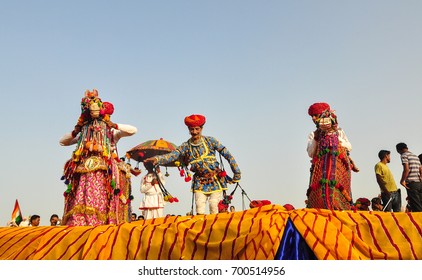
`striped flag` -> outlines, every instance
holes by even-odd
[[[23,218],[22,219],[22,215],[19,204],[17,198],[16,200],[12,215],[12,221],[13,221],[18,225],[22,222]]]

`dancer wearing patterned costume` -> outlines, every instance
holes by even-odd
[[[81,104],[82,113],[74,130],[61,138],[60,145],[65,146],[76,144],[76,148],[72,154],[72,158],[65,164],[63,179],[67,187],[65,194],[65,206],[63,220],[63,225],[76,226],[114,224],[129,221],[130,197],[126,197],[130,192],[130,181],[127,177],[127,170],[123,170],[117,152],[116,145],[120,138],[130,136],[136,133],[137,129],[131,125],[117,124],[110,121],[110,116],[114,110],[112,104],[101,101],[96,90],[91,91],[87,90]]]
[[[307,208],[322,208],[336,210],[350,210],[353,204],[351,189],[351,170],[353,167],[348,153],[353,149],[344,131],[338,127],[337,118],[334,111],[332,111],[327,103],[315,103],[309,107],[308,113],[312,118],[318,128],[308,136],[307,154],[312,158],[311,174],[309,187],[307,193]],[[356,172],[359,169],[355,168]]]
[[[154,157],[145,160],[154,164],[163,165],[173,162],[182,158],[186,165],[190,164],[190,170],[194,173],[192,183],[192,189],[195,195],[196,214],[205,214],[206,204],[208,200],[210,214],[218,213],[218,204],[222,197],[223,190],[227,190],[227,183],[235,183],[239,181],[241,177],[241,172],[234,158],[225,146],[220,143],[216,138],[208,136],[202,136],[202,129],[205,122],[205,117],[201,115],[192,115],[185,118],[185,122],[191,135],[190,139],[182,144],[174,151],[168,154]],[[217,150],[229,163],[233,174],[233,179],[229,179],[217,160],[215,155]]]

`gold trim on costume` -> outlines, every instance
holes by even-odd
[[[77,167],[75,171],[75,173],[86,173],[95,171],[99,170],[103,170],[107,171],[107,166],[104,159],[100,157],[96,156],[92,156],[80,163]]]
[[[71,210],[66,213],[65,214],[65,218],[68,218],[73,215],[77,214],[92,215],[90,216],[96,215],[99,220],[103,222],[106,222],[107,220],[107,214],[105,213],[101,213],[96,209],[93,207],[91,207],[83,205],[76,205],[76,206],[71,209],[73,210]]]

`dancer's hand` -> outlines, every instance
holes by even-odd
[[[106,122],[109,127],[111,128],[118,129],[118,125],[117,124],[112,122],[113,121],[108,121]]]
[[[318,129],[314,131],[314,139],[315,141],[319,141],[320,139],[321,134],[321,130],[319,129]]]
[[[235,184],[239,182],[241,178],[241,177],[240,173],[235,173],[233,177],[234,178],[230,178],[229,176],[226,177],[228,181],[226,181],[230,184]]]
[[[74,129],[71,134],[73,138],[75,138],[81,130],[81,127],[78,125],[77,124],[74,128]]]
[[[233,179],[233,183],[234,181],[235,183],[240,181],[241,177],[241,174],[239,173],[234,173]]]

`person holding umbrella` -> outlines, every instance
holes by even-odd
[[[184,122],[188,128],[191,138],[182,144],[175,150],[167,154],[151,157],[143,161],[155,165],[165,165],[178,160],[183,159],[185,166],[190,165],[190,170],[194,173],[192,183],[192,190],[194,194],[196,209],[196,214],[200,215],[205,214],[206,205],[208,201],[210,214],[214,214],[218,213],[218,204],[222,198],[223,191],[227,190],[227,183],[237,183],[241,178],[241,172],[235,159],[226,147],[220,141],[213,137],[202,135],[202,130],[206,120],[205,116],[201,115],[192,115],[185,117]],[[227,160],[233,173],[233,178],[228,177],[224,169],[223,165],[219,163],[216,157],[216,151]]]

